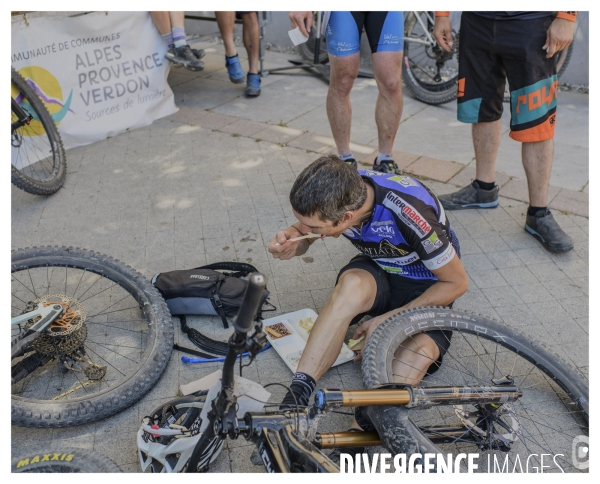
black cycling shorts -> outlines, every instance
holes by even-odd
[[[421,295],[437,281],[430,280],[415,280],[388,273],[369,257],[361,254],[356,256],[345,266],[340,270],[336,283],[344,272],[350,269],[360,269],[369,272],[375,279],[377,286],[377,293],[372,307],[368,312],[358,315],[352,320],[351,324],[357,323],[366,315],[374,317],[404,306]],[[440,358],[429,367],[428,374],[433,374],[438,369],[443,357],[450,345],[452,332],[439,330],[425,333],[432,338],[438,346],[440,351]]]
[[[509,83],[511,116],[510,137],[520,142],[535,142],[550,139],[554,136],[558,87],[556,57],[546,59],[546,52],[542,48],[546,41],[547,30],[555,17],[549,16],[533,19],[506,19],[496,20],[484,17],[471,12],[463,12],[461,19],[459,50],[458,98],[458,120],[467,123],[494,122],[502,117],[506,77]]]

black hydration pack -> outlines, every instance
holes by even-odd
[[[220,315],[224,328],[230,327],[227,319],[236,316],[241,305],[248,282],[246,278],[251,272],[259,272],[255,267],[247,263],[231,262],[219,262],[187,270],[178,270],[156,274],[152,279],[152,283],[162,295],[172,315],[179,317],[182,331],[186,333],[192,342],[202,349],[209,351],[217,355],[225,355],[228,347],[227,343],[216,341],[187,326],[186,315]],[[212,355],[208,355],[174,345],[177,349],[208,358],[216,358]],[[269,306],[273,309],[261,309],[261,311],[272,311],[277,309],[266,301],[263,305]]]

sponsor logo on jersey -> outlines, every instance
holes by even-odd
[[[380,242],[378,247],[366,247],[359,243],[352,240],[353,245],[360,251],[365,255],[372,257],[398,257],[405,256],[410,253],[402,249],[395,246],[385,238]]]
[[[386,263],[393,265],[391,266],[398,265],[402,266],[404,265],[408,265],[418,260],[419,256],[414,252],[404,257],[390,258],[380,258],[376,261],[381,264]]]
[[[388,175],[386,173],[369,170],[364,170],[364,172],[366,175],[371,177],[376,176],[384,176]]]
[[[430,270],[435,270],[443,266],[452,260],[453,256],[454,258],[455,251],[451,243],[441,254],[434,258],[429,260],[423,260],[424,265]]]
[[[436,259],[434,259],[434,262],[437,267],[440,267],[444,265],[451,260],[454,255],[454,250],[452,246],[450,245],[451,250],[447,251],[443,251],[445,252],[441,256]]]
[[[443,244],[441,240],[440,241],[436,232],[433,232],[429,237],[421,242],[425,250],[428,254],[434,251],[438,248],[442,246]]]
[[[388,180],[396,182],[403,186],[407,187],[410,186],[419,186],[418,182],[412,178],[410,177],[402,176],[399,175],[388,178]]]
[[[389,220],[385,221],[372,222],[371,227],[370,226],[371,232],[381,237],[387,238],[391,238],[395,236],[395,231],[393,226],[395,221]]]
[[[430,233],[432,229],[430,225],[414,207],[390,191],[383,202],[383,205],[395,212],[403,222],[421,238]]]

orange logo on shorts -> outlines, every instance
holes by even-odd
[[[465,84],[466,78],[462,78],[458,80],[458,88],[457,97],[461,97],[464,96]]]
[[[515,110],[518,115],[521,105],[527,106],[529,112],[538,108],[544,104],[550,105],[552,103],[553,99],[557,97],[558,87],[558,81],[554,81],[550,86],[543,86],[536,91],[518,96]]]

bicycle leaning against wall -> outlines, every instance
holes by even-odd
[[[14,185],[29,193],[40,195],[49,195],[58,191],[63,184],[66,176],[66,158],[61,137],[52,116],[43,101],[35,90],[35,83],[25,80],[15,69],[11,67],[11,180]]]

